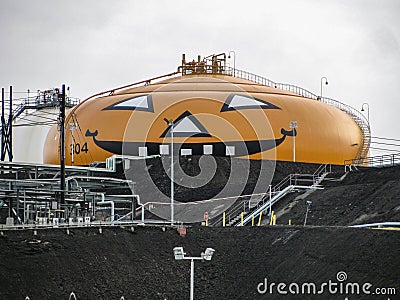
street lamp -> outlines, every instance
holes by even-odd
[[[370,113],[369,104],[365,102],[365,103],[362,104],[361,112],[362,110],[362,112],[366,111],[364,110],[364,106],[365,104],[368,110],[367,113],[367,119],[369,124]]]
[[[190,300],[194,300],[194,260],[211,261],[213,255],[215,251],[213,248],[206,248],[205,252],[202,252],[200,257],[185,257],[186,253],[184,251],[183,247],[176,247],[174,248],[173,249],[174,255],[176,260],[191,260],[190,291]]]
[[[325,85],[328,85],[328,82],[327,77],[321,77],[320,92],[320,98],[322,101],[323,89],[323,82],[325,82]]]
[[[306,226],[307,218],[309,210],[312,204],[312,201],[307,200],[306,203],[307,208],[304,222],[304,226]]]
[[[174,124],[172,119],[170,120],[164,118],[164,120],[170,128],[171,140],[171,169],[170,167],[171,176],[170,174],[171,180],[171,197],[170,201],[171,211],[171,225],[175,224],[174,223],[174,164],[173,155],[174,151],[173,149],[174,145],[173,136],[173,132]]]
[[[296,160],[295,138],[296,135],[295,132],[298,127],[298,122],[296,121],[290,121],[290,128],[292,129],[293,143],[293,162],[297,161]]]
[[[235,51],[231,50],[232,51],[229,51],[228,57],[230,60],[231,56],[230,54],[233,53],[234,57],[233,55],[234,68],[234,72],[233,76],[235,76],[235,69],[236,71],[235,62],[236,56]]]

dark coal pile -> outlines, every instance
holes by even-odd
[[[212,157],[211,159],[215,160],[216,168],[215,173],[210,180],[200,187],[186,186],[180,185],[183,176],[175,175],[175,200],[182,202],[188,202],[213,198],[225,188],[227,188],[224,197],[267,192],[270,183],[275,185],[288,175],[293,173],[308,174],[313,174],[318,168],[320,164],[282,162],[249,160],[244,160],[239,158],[219,157]],[[136,192],[143,195],[151,201],[158,201],[161,195],[170,196],[169,157],[157,157],[145,160],[132,161],[129,169],[125,171],[126,177],[136,183]],[[192,177],[197,176],[201,173],[199,162],[205,156],[192,156],[188,157],[182,156],[179,159],[179,166],[185,174]],[[235,180],[231,181],[233,177],[232,169],[236,172],[242,172]],[[264,184],[256,188],[256,184],[261,179]],[[337,170],[343,170],[343,166],[334,166],[333,168]],[[119,176],[123,176],[123,170],[121,165],[119,171]],[[154,191],[150,187],[156,186],[158,190]],[[236,186],[244,186],[238,190]],[[161,191],[161,194],[155,192]],[[175,166],[175,170],[179,167]]]
[[[381,168],[364,168],[348,173],[342,181],[329,181],[330,177],[339,178],[343,173],[332,174],[328,175],[326,180],[321,183],[324,189],[316,191],[310,194],[306,198],[298,197],[300,193],[295,193],[286,198],[275,207],[279,215],[278,222],[285,225],[290,218],[293,224],[303,224],[305,216],[306,208],[305,201],[312,201],[311,208],[307,220],[307,224],[325,226],[329,225],[334,226],[338,226],[382,222],[400,222],[400,166],[395,167]]]
[[[269,227],[215,228],[197,227],[189,228],[185,237],[180,237],[174,228],[162,228],[136,227],[133,233],[130,228],[103,228],[101,234],[98,228],[71,229],[68,236],[64,230],[39,230],[36,237],[32,231],[9,231],[0,237],[0,299],[24,299],[27,295],[32,299],[66,299],[73,290],[79,299],[119,299],[123,296],[127,299],[189,299],[190,261],[174,261],[172,249],[176,246],[182,246],[189,255],[198,256],[207,247],[213,247],[216,251],[212,260],[208,262],[195,262],[195,299],[344,299],[346,295],[337,293],[332,295],[327,292],[319,296],[301,295],[279,295],[275,289],[273,294],[260,294],[256,287],[267,278],[268,282],[302,283],[311,282],[319,285],[330,280],[336,282],[337,272],[346,272],[348,282],[373,284],[371,289],[378,287],[396,287],[399,294],[400,263],[398,246],[400,241],[399,232],[381,230],[290,226]],[[388,297],[373,295],[357,295],[348,299],[387,299]]]

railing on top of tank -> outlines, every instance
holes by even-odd
[[[400,164],[400,151],[399,153],[389,154],[378,156],[369,157],[357,159],[350,160],[346,160],[344,164],[345,166],[345,171],[349,170],[351,171],[353,166],[354,167],[386,167],[398,165]]]
[[[54,107],[59,105],[58,94],[53,89],[48,91],[39,91],[36,95],[32,96],[28,92],[26,97],[20,97],[11,99],[13,103],[12,108],[12,113],[14,119],[20,115],[24,110],[29,109],[39,109],[47,107]],[[72,107],[76,105],[80,102],[80,98],[71,97],[67,96],[66,99],[66,107]],[[10,105],[9,99],[5,99],[5,103],[4,108],[6,113],[10,112],[9,111]]]
[[[363,139],[358,156],[359,159],[367,156],[371,138],[370,126],[369,122],[365,116],[360,112],[354,108],[337,100],[325,97],[320,97],[309,91],[300,87],[293,85],[273,82],[273,81],[255,74],[240,70],[229,67],[226,67],[221,73],[244,79],[263,85],[287,91],[300,96],[316,100],[327,104],[335,107],[345,112],[352,117],[361,130],[363,134]]]

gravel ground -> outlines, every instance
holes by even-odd
[[[133,233],[131,228],[103,228],[101,234],[98,228],[85,228],[71,230],[68,236],[64,230],[39,230],[35,237],[32,231],[7,231],[0,239],[0,299],[24,299],[27,295],[32,299],[66,299],[73,290],[79,299],[120,299],[122,295],[127,299],[189,299],[190,261],[175,261],[171,250],[176,246],[182,246],[189,255],[197,256],[207,247],[212,247],[217,251],[210,262],[196,262],[195,273],[195,299],[345,299],[345,294],[330,294],[326,288],[322,295],[279,295],[276,288],[271,293],[259,294],[257,286],[267,278],[267,283],[314,283],[319,287],[325,282],[339,282],[336,278],[338,272],[345,272],[347,276],[345,283],[372,283],[371,292],[377,287],[396,288],[397,296],[390,299],[398,299],[400,288],[399,231],[393,231],[336,227],[275,226],[271,227],[244,227],[240,228],[198,227],[188,228],[186,237],[181,237],[173,227],[135,227]],[[348,299],[389,299],[382,296],[362,294]]]
[[[24,299],[28,296],[32,299],[66,299],[73,290],[79,299],[120,299],[122,295],[127,299],[189,299],[190,261],[174,261],[172,250],[175,246],[183,246],[188,254],[197,256],[207,247],[212,247],[217,251],[211,262],[196,262],[195,288],[195,299],[346,299],[400,299],[400,231],[347,228],[342,226],[375,222],[400,221],[400,166],[391,168],[373,169],[360,169],[339,180],[345,172],[338,166],[322,184],[324,189],[310,194],[305,198],[303,193],[292,193],[273,208],[278,216],[278,226],[221,228],[217,227],[188,227],[186,237],[180,236],[174,227],[130,227],[92,228],[71,229],[68,235],[65,229],[38,230],[36,237],[32,230],[0,232],[0,299]],[[282,282],[288,286],[292,283],[313,283],[320,288],[326,282],[340,283],[337,278],[338,272],[345,272],[348,278],[341,283],[373,284],[368,290],[372,292],[377,288],[396,288],[396,296],[369,295],[362,293],[358,295],[345,295],[345,291],[330,293],[326,285],[322,295],[298,294],[279,295],[276,285]],[[277,182],[290,173],[312,173],[319,165],[277,163],[273,181]],[[207,189],[191,194],[190,198],[206,197],[215,193],[224,183],[225,174],[223,170],[219,170],[212,184]],[[152,160],[152,178],[168,193],[168,177],[156,170],[156,165],[161,162]],[[266,277],[269,284],[276,283],[272,293],[259,294],[256,287],[262,288]],[[304,220],[306,199],[312,201],[306,228],[302,225]],[[253,162],[251,176],[256,177],[258,173],[257,164]],[[182,195],[186,192],[178,188],[176,196]],[[290,218],[294,226],[280,225],[287,224]]]

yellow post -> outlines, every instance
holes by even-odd
[[[261,211],[259,216],[258,225],[259,226],[261,226],[262,215],[262,211]]]
[[[274,213],[273,218],[273,225],[276,225],[276,216]]]
[[[226,224],[226,212],[223,212],[223,216],[222,225],[224,228]]]
[[[273,224],[273,221],[274,211],[272,211],[271,216],[270,222],[270,226],[274,225]]]
[[[254,226],[254,224],[255,218],[253,214],[252,219],[252,226]]]
[[[288,224],[291,225],[292,225],[291,219],[289,219]]]
[[[208,227],[208,220],[209,219],[205,220],[205,226]]]
[[[245,225],[244,224],[244,213],[242,212],[240,216],[241,216],[241,226]]]

